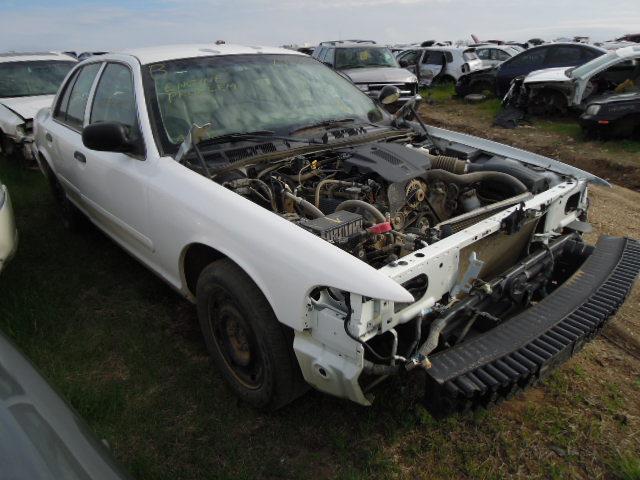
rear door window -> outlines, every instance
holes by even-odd
[[[582,58],[585,62],[585,63],[598,57],[602,55],[604,53],[597,50],[593,50],[589,48],[583,48],[582,51]]]
[[[491,53],[489,49],[477,49],[476,52],[478,58],[482,60],[487,60],[491,59]]]
[[[426,51],[422,61],[422,63],[426,64],[435,65],[440,65],[444,64],[445,60],[444,53],[440,51]]]
[[[92,63],[82,68],[77,76],[73,86],[70,91],[68,98],[64,95],[60,106],[61,108],[58,113],[57,118],[71,127],[78,129],[82,128],[84,121],[84,116],[89,95],[96,76],[102,64],[100,63]]]
[[[408,65],[414,65],[419,61],[420,55],[422,52],[419,50],[413,50],[411,51],[405,52],[401,54],[398,58],[398,60],[406,61]]]
[[[497,49],[492,49],[491,59],[494,60],[500,61],[504,61],[510,58],[509,54],[501,50]]]
[[[546,65],[551,66],[569,66],[577,64],[581,58],[581,48],[576,46],[557,46],[552,48],[547,56]]]
[[[65,86],[64,91],[61,97],[55,110],[54,117],[55,118],[61,121],[64,121],[66,117],[68,107],[69,99],[71,92],[76,81],[80,70],[76,70],[69,80]]]
[[[532,69],[536,69],[542,66],[545,60],[546,53],[547,49],[542,48],[538,48],[530,51],[523,52],[512,59],[508,64],[511,67],[515,67],[519,68],[524,67],[531,67]]]
[[[328,48],[325,57],[324,62],[328,64],[333,65],[335,56],[335,49],[333,48]]]

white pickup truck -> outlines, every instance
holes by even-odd
[[[624,299],[640,267],[639,246],[631,239],[603,237],[594,248],[585,244],[580,235],[590,229],[586,216],[588,183],[605,184],[603,180],[561,162],[479,138],[423,125],[414,113],[412,100],[391,116],[383,107],[401,95],[395,86],[384,87],[377,102],[323,64],[291,50],[227,45],[184,45],[134,50],[92,58],[77,65],[67,76],[50,109],[39,112],[35,121],[35,154],[51,184],[66,224],[72,228],[84,214],[132,255],[196,305],[202,331],[212,357],[233,390],[256,408],[277,408],[298,397],[307,386],[366,405],[372,401],[372,388],[387,376],[425,373],[428,379],[425,396],[428,407],[439,414],[491,403],[529,384],[576,352],[585,341],[595,335]]]

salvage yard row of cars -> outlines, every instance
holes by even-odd
[[[313,388],[367,406],[374,400],[372,388],[389,376],[402,376],[412,383],[419,371],[426,377],[425,404],[435,416],[490,405],[533,383],[574,354],[600,330],[625,299],[640,269],[640,245],[632,239],[603,236],[591,247],[581,237],[592,229],[588,221],[588,184],[608,185],[604,180],[562,162],[480,138],[425,125],[416,113],[418,76],[400,67],[388,48],[361,41],[321,43],[313,57],[287,49],[216,44],[157,47],[93,56],[81,62],[59,54],[5,55],[0,66],[3,154],[26,153],[46,176],[65,226],[75,230],[86,218],[193,304],[211,357],[231,389],[249,404],[260,409],[278,409]],[[3,186],[0,207],[0,268],[14,251],[17,237],[8,194]],[[19,410],[9,405],[9,417],[16,431],[28,429]],[[598,56],[605,71],[614,55],[634,57],[636,49]],[[0,338],[0,366],[6,370],[12,357]],[[390,69],[385,82],[371,80],[377,69]],[[432,49],[415,49],[420,59],[431,58]],[[585,65],[572,70],[588,83]],[[12,394],[0,397],[8,402],[22,387],[17,382]],[[43,459],[42,471],[55,468]],[[103,462],[99,447],[95,462]]]
[[[311,57],[291,50],[218,44],[158,47],[94,56],[80,63],[71,62],[56,94],[33,119],[33,137],[23,142],[48,180],[65,226],[73,230],[85,217],[187,299],[194,302],[207,348],[232,390],[255,408],[281,408],[311,387],[367,406],[373,400],[371,388],[387,377],[422,371],[427,376],[426,403],[435,416],[493,403],[524,387],[567,359],[595,334],[622,303],[640,268],[640,247],[631,239],[602,237],[594,247],[583,243],[582,234],[589,231],[587,184],[608,185],[604,180],[561,162],[479,138],[425,125],[414,111],[420,98],[406,88],[408,71],[397,68],[394,57],[372,42],[325,42]],[[358,69],[389,68],[402,75],[377,88],[356,77]],[[36,77],[38,69],[22,69]]]

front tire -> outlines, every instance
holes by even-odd
[[[268,302],[257,286],[243,270],[230,260],[224,259],[213,263],[204,269],[199,278],[196,291],[198,316],[207,348],[220,372],[236,395],[257,409],[274,410],[294,400],[308,388],[304,382],[292,347],[293,337],[276,318]]]

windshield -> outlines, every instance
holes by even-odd
[[[51,95],[56,93],[62,81],[68,72],[75,64],[75,62],[57,61],[20,61],[18,62],[12,62],[0,63],[0,98],[33,96],[42,95]]]
[[[567,73],[569,77],[574,78],[581,77],[605,65],[614,60],[619,58],[615,52],[611,52],[600,56],[580,66],[573,68]]]
[[[143,68],[146,94],[152,109],[151,118],[165,155],[175,153],[193,124],[201,126],[210,123],[209,137],[213,137],[230,133],[266,130],[285,135],[297,128],[329,120],[352,118],[358,123],[382,121],[383,114],[373,101],[347,80],[314,59],[304,56],[254,54],[192,58],[147,65]]]
[[[356,47],[354,48],[340,48],[336,49],[335,67],[338,69],[376,67],[399,67],[396,59],[389,49],[377,47]]]

